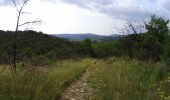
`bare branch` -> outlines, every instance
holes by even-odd
[[[18,0],[12,0],[16,9],[18,13],[17,18],[16,26],[14,38],[14,44],[13,51],[14,49],[13,54],[13,58],[14,56],[13,60],[14,62],[13,63],[13,67],[15,74],[16,72],[16,61],[17,57],[16,59],[17,55],[17,51],[16,53],[17,49],[17,38],[18,30],[20,26],[23,26],[29,24],[40,23],[43,21],[36,21],[26,22],[22,24],[20,24],[20,19],[22,14],[26,13],[28,12],[23,12],[23,8],[25,7],[29,0],[21,0],[24,2],[22,2]]]
[[[19,27],[29,24],[42,23],[42,21],[33,21],[29,22],[26,22],[22,24],[18,25]]]
[[[25,12],[20,13],[23,14],[31,14],[33,13]]]
[[[19,11],[19,13],[22,13],[22,11],[25,5],[26,5],[29,0],[24,0],[24,1]]]
[[[29,30],[29,28],[25,27],[27,28],[23,31],[25,31]]]
[[[20,8],[21,8],[21,2],[19,0],[15,0],[17,1]]]
[[[114,23],[113,29],[118,32],[118,33],[124,35],[122,36],[126,35],[123,33],[125,33],[123,29],[121,28],[117,28],[119,27],[115,24]]]
[[[17,11],[19,12],[19,9],[18,8],[15,0],[12,0]]]
[[[132,20],[126,20],[125,24],[123,25],[121,25],[123,26],[119,28],[115,25],[114,29],[121,34],[123,34],[123,36],[128,35],[129,35],[132,40],[136,41],[141,42],[142,40],[135,36],[138,34],[140,34],[145,31],[143,31],[144,29],[144,27],[138,23],[134,23],[134,21]]]

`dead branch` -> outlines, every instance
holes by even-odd
[[[29,24],[41,23],[43,21],[35,21],[25,22],[22,24],[20,24],[20,19],[22,14],[26,14],[28,12],[24,12],[23,10],[26,5],[27,5],[28,1],[31,1],[29,0],[22,0],[22,2],[18,0],[12,0],[13,4],[14,4],[15,8],[16,9],[18,14],[17,19],[15,32],[14,39],[14,47],[13,56],[14,58],[13,63],[13,67],[15,74],[16,72],[16,59],[17,51],[16,53],[17,49],[17,36],[19,27]]]
[[[136,23],[132,20],[126,20],[125,24],[123,25],[121,26],[123,27],[118,28],[115,24],[114,28],[117,32],[124,35],[137,34],[141,34],[143,32],[144,28],[143,26],[137,23]]]
[[[33,21],[29,22],[26,22],[22,24],[18,25],[19,27],[29,24],[41,23],[43,21]]]

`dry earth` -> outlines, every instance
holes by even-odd
[[[88,79],[90,78],[91,72],[88,68],[87,70],[81,78],[75,82],[70,85],[71,86],[67,88],[63,94],[60,100],[92,100],[93,96],[94,98],[94,93],[95,89],[90,86],[90,83],[88,83]]]

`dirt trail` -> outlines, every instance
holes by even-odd
[[[90,70],[88,69],[87,69],[83,76],[78,80],[75,82],[71,84],[72,85],[68,87],[63,94],[60,100],[92,100],[92,98],[94,95],[94,90],[90,85],[90,83],[88,83],[88,80],[91,74]]]

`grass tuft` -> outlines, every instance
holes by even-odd
[[[66,87],[68,87],[71,83],[79,78],[85,71],[88,66],[86,65],[89,64],[89,66],[91,62],[90,59],[83,59],[85,60],[76,61],[72,60],[68,60],[57,62],[50,67],[46,68],[39,68],[32,70],[18,69],[18,75],[12,75],[9,68],[6,66],[0,66],[0,99],[7,100],[55,100],[59,98]]]
[[[119,57],[119,59],[111,61],[111,59],[109,60],[98,60],[96,64],[94,65],[93,66],[91,70],[94,72],[90,80],[91,84],[96,88],[96,92],[97,96],[96,96],[95,100],[160,100],[158,95],[157,95],[155,90],[157,86],[157,82],[159,82],[155,79],[159,78],[159,77],[161,73],[161,77],[163,77],[162,72],[155,72],[157,69],[156,65],[160,67],[165,65],[163,65],[159,63],[156,64],[151,62],[144,62],[136,60],[120,59]]]

